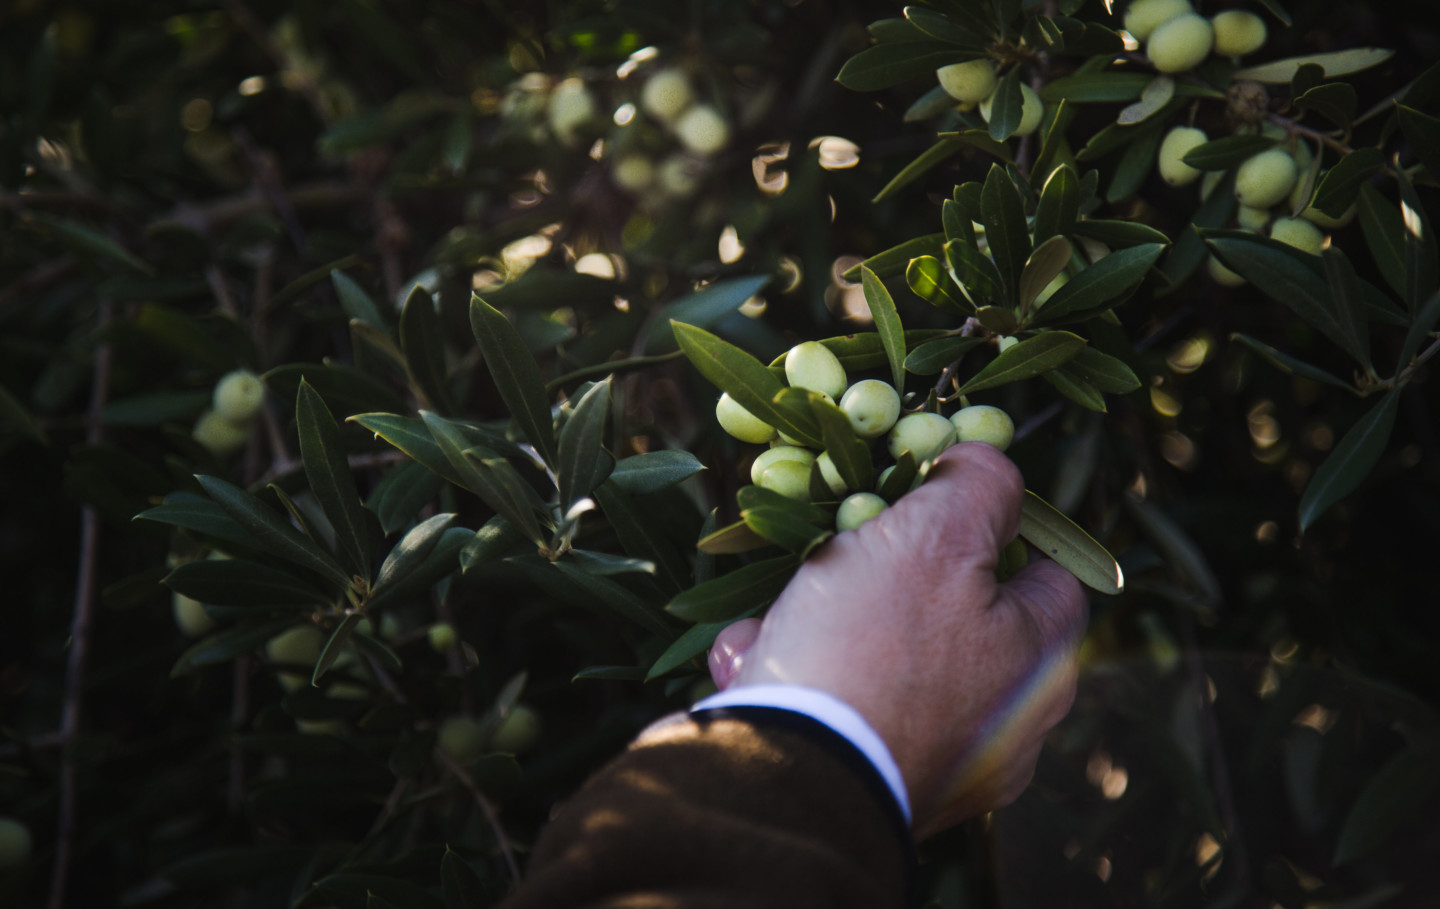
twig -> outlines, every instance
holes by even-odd
[[[93,506],[82,508],[80,552],[68,655],[65,698],[61,722],[62,757],[57,835],[49,905],[53,909],[62,909],[74,843],[77,808],[77,771],[74,759],[74,744],[79,732],[83,708],[86,666],[95,597],[100,523],[99,513]],[[89,406],[86,419],[86,443],[93,446],[103,442],[103,412],[108,396],[112,351],[109,343],[102,340],[97,346]],[[113,303],[107,298],[102,298],[99,305],[96,336],[103,339],[113,317]]]
[[[446,766],[472,795],[483,812],[492,831],[497,840],[512,878],[518,883],[522,878],[507,835],[499,822],[498,815],[490,801],[478,787],[465,769],[450,755],[442,749],[436,749]]]

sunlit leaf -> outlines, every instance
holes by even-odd
[[[1072,573],[1084,584],[1102,593],[1117,594],[1124,588],[1123,576],[1118,565],[1108,551],[1076,524],[1033,492],[1027,490],[1022,504],[1019,534],[1029,543]]]
[[[676,337],[682,350],[702,375],[752,414],[810,447],[820,448],[818,429],[809,415],[783,410],[774,404],[774,400],[784,386],[766,367],[748,353],[702,329],[680,323],[673,323]]]
[[[959,389],[959,394],[967,394],[1034,377],[1057,367],[1074,357],[1086,344],[1085,340],[1071,333],[1062,331],[1048,331],[1019,341],[1001,353]]]
[[[861,274],[864,294],[878,334],[883,345],[890,365],[892,381],[895,388],[903,389],[905,376],[904,365],[906,346],[904,331],[892,297],[878,276],[868,269],[862,268]]]
[[[475,294],[471,298],[470,317],[472,329],[499,392],[524,436],[535,447],[547,464],[555,464],[557,454],[549,403],[542,374],[537,364],[506,317]]]
[[[1137,101],[1121,110],[1116,122],[1122,125],[1131,125],[1140,123],[1160,112],[1170,101],[1175,96],[1176,84],[1174,79],[1167,75],[1161,74],[1153,78],[1145,88]]]
[[[587,495],[607,477],[613,468],[614,460],[602,447],[604,432],[610,408],[610,379],[591,386],[575,406],[573,412],[562,428],[559,439],[558,460],[555,466],[558,475],[561,510],[566,513],[576,501]]]
[[[706,468],[695,456],[686,451],[678,450],[666,450],[630,456],[616,462],[608,479],[620,489],[630,494],[640,494],[657,491],[681,482]]]
[[[1052,236],[1033,250],[1026,263],[1020,277],[1017,301],[1022,313],[1027,311],[1041,292],[1068,266],[1073,250],[1070,241],[1065,236]]]
[[[1300,66],[1313,63],[1322,67],[1327,78],[1335,78],[1356,73],[1383,63],[1393,55],[1394,51],[1381,48],[1354,48],[1346,50],[1313,54],[1287,58],[1238,70],[1232,75],[1235,80],[1251,80],[1264,83],[1279,84],[1289,83]]]
[[[1064,320],[1071,321],[1114,306],[1125,299],[1141,283],[1164,249],[1161,244],[1142,244],[1114,252],[1081,271],[1056,291],[1034,315],[1033,322],[1051,324]]]
[[[701,552],[712,554],[737,554],[751,551],[770,545],[769,541],[755,532],[742,521],[738,521],[702,537],[696,545]]]
[[[435,515],[416,525],[394,546],[382,564],[372,588],[372,592],[378,592],[399,578],[404,578],[427,559],[457,516],[449,513]]]
[[[679,618],[696,623],[716,623],[731,620],[772,602],[787,585],[799,562],[798,557],[788,555],[751,564],[684,591],[672,599],[666,607],[667,611]]]
[[[882,252],[870,257],[846,270],[841,276],[845,281],[860,282],[862,268],[867,268],[883,279],[899,274],[903,274],[911,259],[925,255],[939,256],[946,239],[944,233],[935,233],[913,238]]]
[[[906,272],[906,281],[911,290],[922,299],[935,306],[945,306],[962,313],[974,313],[974,307],[955,283],[944,266],[934,256],[924,256],[912,260]]]
[[[1437,242],[1432,222],[1421,202],[1413,184],[1404,172],[1396,174],[1400,193],[1402,222],[1404,227],[1404,250],[1405,300],[1412,309],[1418,307],[1433,291],[1440,279],[1440,246]]]

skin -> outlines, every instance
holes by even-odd
[[[710,655],[711,674],[719,688],[778,682],[809,686],[828,692],[856,709],[885,741],[905,780],[917,836],[923,837],[1013,801],[1030,782],[1046,733],[1066,715],[1075,696],[1076,649],[1087,620],[1087,603],[1076,579],[1049,559],[1037,559],[1003,584],[994,577],[1001,550],[1016,536],[1024,484],[1014,464],[992,446],[964,442],[939,457],[927,483],[852,532],[840,533],[804,565],[763,620],[743,620],[722,631]]]

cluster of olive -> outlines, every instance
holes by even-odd
[[[707,159],[722,151],[730,142],[730,126],[721,112],[714,106],[697,100],[689,78],[681,69],[659,68],[646,78],[639,93],[637,118],[642,115],[657,124],[676,141],[679,147],[656,154],[639,141],[627,141],[630,136],[622,136],[617,143],[621,148],[612,158],[611,175],[616,185],[639,198],[646,198],[655,193],[662,199],[683,199],[696,191]]]
[[[983,441],[1005,450],[1015,435],[1013,421],[1003,410],[982,404],[962,408],[949,418],[928,411],[901,415],[901,395],[890,383],[868,378],[849,385],[845,369],[834,353],[817,341],[798,344],[786,354],[784,368],[788,385],[813,391],[839,406],[859,438],[872,441],[884,437],[886,452],[896,460],[908,450],[918,464],[930,460],[958,441]],[[751,413],[727,394],[722,394],[715,409],[718,422],[727,433],[742,441],[772,446],[753,460],[750,473],[753,484],[801,501],[811,500],[811,473],[817,467],[825,485],[840,504],[836,516],[837,530],[852,530],[887,508],[887,502],[873,491],[849,489],[828,452],[811,450]],[[877,488],[882,488],[894,465],[880,472]]]
[[[221,378],[213,388],[211,407],[201,414],[192,431],[192,437],[216,457],[226,457],[242,447],[247,439],[264,401],[265,389],[263,381],[251,371],[241,369],[232,371]]]
[[[981,116],[989,123],[994,95],[998,82],[993,62],[982,58],[938,68],[936,74],[940,85],[947,94],[959,102],[958,109],[969,112],[978,106]],[[1028,85],[1021,83],[1022,111],[1020,122],[1013,135],[1023,136],[1034,132],[1039,126],[1044,110],[1043,103],[1037,93]]]

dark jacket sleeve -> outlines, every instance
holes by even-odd
[[[576,907],[696,909],[752,907],[885,909],[902,905],[912,855],[908,829],[882,778],[854,746],[822,724],[801,715],[772,708],[741,707],[671,717],[647,729],[626,752],[593,777],[557,813],[538,841],[523,882],[503,908]]]

